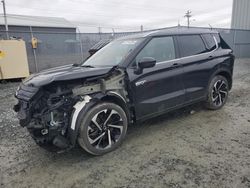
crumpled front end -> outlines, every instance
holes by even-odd
[[[58,148],[65,149],[69,147],[70,145],[67,138],[67,129],[70,122],[70,116],[72,111],[72,107],[75,102],[75,98],[72,98],[72,94],[71,90],[67,90],[64,88],[58,86],[46,88],[39,88],[22,84],[21,84],[17,91],[15,96],[18,100],[18,104],[14,105],[14,109],[17,113],[18,118],[21,126],[26,127],[37,144],[50,150],[54,150]]]
[[[60,81],[41,86],[37,86],[30,82],[25,82],[21,84],[17,91],[15,96],[18,100],[18,104],[14,106],[14,110],[17,112],[20,123],[21,126],[26,127],[37,144],[47,149],[55,151],[70,149],[76,144],[79,128],[76,124],[78,117],[80,111],[76,111],[76,104],[80,102],[84,103],[80,110],[84,109],[85,111],[97,102],[108,96],[117,97],[124,101],[125,104],[128,100],[124,82],[125,74],[123,70],[117,69],[113,69],[107,74],[78,80]],[[90,100],[84,102],[86,96],[90,96]]]

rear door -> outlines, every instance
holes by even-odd
[[[183,82],[186,93],[185,103],[186,103],[204,98],[206,95],[206,91],[207,85],[210,77],[211,71],[212,66],[213,68],[213,58],[212,51],[216,49],[216,44],[212,35],[211,34],[205,35],[203,37],[208,37],[210,44],[204,42],[204,40],[201,35],[197,34],[195,35],[182,35],[177,37],[180,51],[181,58],[181,62],[183,66],[184,71],[183,78]],[[207,47],[210,46],[210,49]]]
[[[175,46],[174,37],[170,36],[166,36],[162,37],[156,37],[151,39],[138,54],[134,59],[134,63],[137,64],[139,60],[145,57],[151,57],[157,60],[155,67],[143,69],[143,74],[136,74],[135,72],[136,66],[133,66],[127,69],[128,74],[130,81],[131,91],[134,98],[134,101],[137,119],[142,119],[156,115],[181,104],[184,102],[184,88],[182,82],[182,77],[183,69],[179,63],[176,59],[176,53]]]

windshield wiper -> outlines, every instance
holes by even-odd
[[[94,66],[90,65],[81,65],[81,67],[90,68],[96,68]]]
[[[82,64],[80,63],[75,63],[71,65],[74,67],[78,67]]]
[[[96,68],[94,66],[90,65],[83,65],[80,63],[75,63],[71,65],[74,67],[79,67],[82,66],[80,67],[91,68]]]

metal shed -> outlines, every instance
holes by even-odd
[[[233,0],[233,6],[232,17],[231,28],[234,29],[239,29],[250,30],[250,1],[248,0]]]

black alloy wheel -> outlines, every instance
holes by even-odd
[[[79,145],[83,148],[88,152],[94,155],[99,155],[104,154],[111,151],[115,149],[120,145],[126,134],[127,128],[128,123],[126,114],[123,109],[119,106],[113,103],[102,103],[93,107],[88,113],[84,114],[79,114],[83,116],[83,120],[80,127],[80,134],[78,139]]]
[[[220,106],[224,104],[226,99],[227,99],[228,91],[227,85],[224,80],[219,80],[217,81],[216,81],[213,87],[212,94],[212,100],[215,106]]]
[[[214,77],[210,83],[208,91],[208,95],[207,100],[205,104],[208,109],[215,110],[219,109],[224,106],[224,105],[226,102],[228,97],[229,87],[228,82],[226,78],[220,75],[218,75]]]

